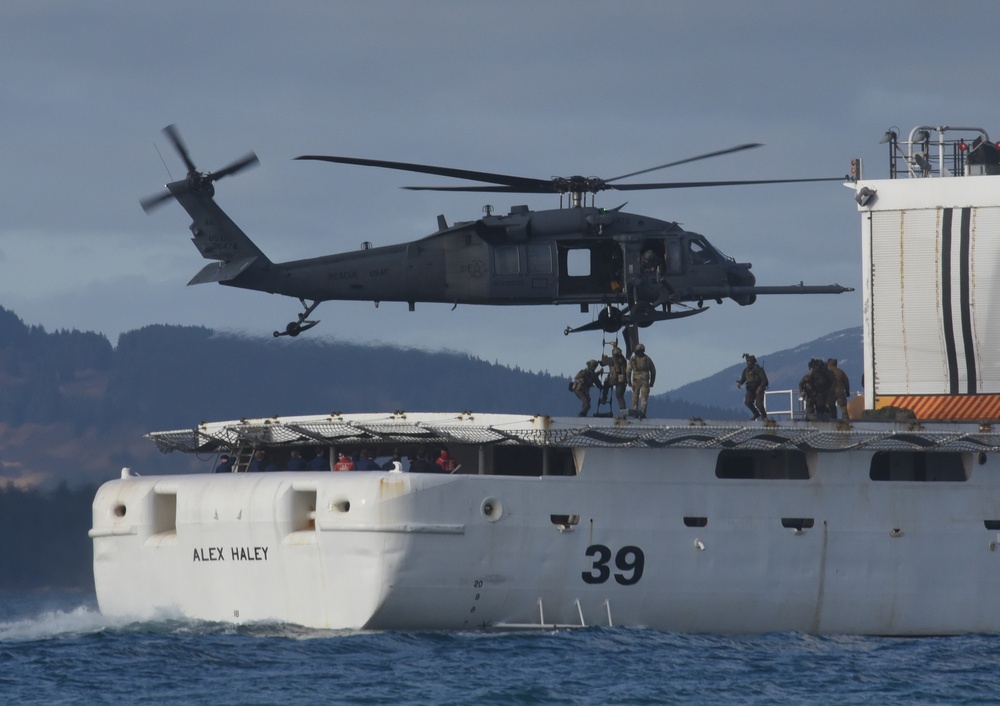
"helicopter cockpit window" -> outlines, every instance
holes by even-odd
[[[716,262],[717,258],[714,251],[703,243],[697,240],[689,240],[689,262],[696,265],[710,264]]]
[[[551,274],[553,270],[552,264],[551,249],[548,244],[530,244],[526,247],[527,261],[527,269],[529,274]]]
[[[496,246],[494,249],[494,265],[495,273],[499,275],[512,275],[520,273],[518,250],[518,246]]]

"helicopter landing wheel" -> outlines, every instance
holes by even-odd
[[[276,338],[285,335],[291,337],[295,337],[299,335],[303,329],[301,322],[294,321],[287,324],[284,332],[274,331],[272,335]]]

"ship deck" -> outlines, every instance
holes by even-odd
[[[325,445],[408,444],[504,445],[565,448],[588,447],[688,448],[773,450],[792,449],[828,452],[868,449],[875,451],[989,452],[1000,450],[1000,429],[989,423],[852,422],[842,421],[821,422],[805,421],[750,423],[736,421],[678,420],[560,417],[462,413],[455,414],[431,413],[345,414],[282,417],[203,423],[192,429],[155,432],[146,435],[164,452],[208,453],[251,447],[284,447]]]

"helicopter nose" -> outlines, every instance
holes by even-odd
[[[751,265],[748,263],[742,263],[736,267],[732,268],[727,272],[727,281],[731,288],[738,289],[752,288],[756,283],[756,278],[750,270]],[[742,306],[753,304],[756,300],[756,294],[751,292],[741,292],[737,291],[730,297]]]
[[[748,263],[742,263],[736,267],[729,270],[727,274],[727,278],[731,286],[743,287],[754,286],[756,282],[756,278],[750,270],[751,265]]]

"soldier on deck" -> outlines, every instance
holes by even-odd
[[[617,343],[613,343],[612,351],[610,356],[605,355],[601,357],[600,365],[608,367],[608,372],[603,384],[600,404],[608,403],[610,390],[614,389],[620,413],[625,414],[626,410],[625,393],[628,382],[627,371],[628,362]]]
[[[806,418],[814,420],[829,420],[829,401],[831,397],[834,385],[834,377],[822,360],[812,358],[809,362],[809,372],[801,379],[799,387],[800,394],[805,404]]]
[[[572,382],[570,388],[581,401],[581,410],[578,416],[587,416],[591,407],[590,389],[594,386],[601,388],[601,381],[599,375],[595,372],[598,366],[598,362],[592,359],[587,362],[586,367],[582,369],[577,373]]]
[[[830,358],[827,362],[827,366],[834,378],[834,383],[833,394],[836,402],[836,406],[831,406],[830,413],[836,419],[836,408],[839,407],[841,419],[848,419],[849,417],[847,410],[847,399],[850,394],[850,384],[848,376],[843,370],[838,367],[838,360],[834,358]]]
[[[654,363],[645,353],[645,346],[641,343],[635,346],[635,352],[628,364],[626,373],[629,385],[632,389],[631,409],[633,414],[645,419],[649,392],[655,381],[656,371]]]
[[[746,385],[744,404],[752,413],[752,421],[760,418],[768,420],[765,407],[765,391],[770,383],[763,368],[757,364],[756,356],[744,354],[746,366],[737,384],[739,389]]]

